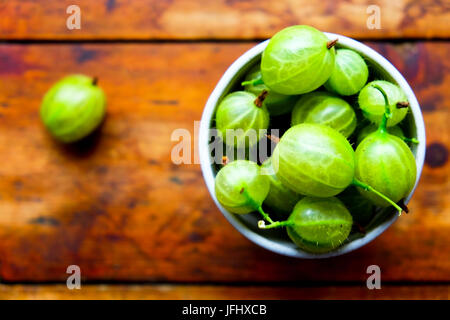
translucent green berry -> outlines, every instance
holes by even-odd
[[[326,92],[317,91],[303,95],[296,104],[292,112],[291,125],[293,126],[302,123],[314,123],[326,125],[338,131],[346,137],[350,136],[356,127],[357,122],[356,115],[352,107],[344,100],[330,93]]]
[[[364,60],[359,54],[352,50],[346,49],[338,49],[336,52],[335,65],[332,74],[325,84],[325,87],[330,91],[345,96],[353,95],[359,92],[367,82],[369,73],[367,65]]]
[[[95,79],[82,75],[70,75],[57,82],[44,96],[40,111],[41,118],[45,126],[52,135],[58,140],[64,143],[70,143],[75,142],[87,136],[95,130],[101,123],[105,114],[105,97],[102,89],[98,87]]]
[[[298,25],[285,28],[277,33],[272,37],[262,55],[261,66],[261,70],[263,81],[270,89],[282,94],[289,95],[295,95],[307,93],[316,89],[325,83],[330,76],[333,70],[335,62],[335,55],[334,42],[330,42],[324,33],[312,27],[303,25]]]
[[[253,211],[257,211],[261,206],[269,191],[270,185],[269,179],[267,175],[262,175],[260,166],[253,162],[246,160],[239,160],[229,163],[220,169],[216,176],[215,183],[215,193],[218,200],[228,211],[239,214],[245,214]]]
[[[226,96],[219,105],[216,114],[216,127],[219,134],[227,145],[238,147],[250,147],[257,143],[265,132],[260,130],[266,130],[269,125],[269,114],[266,108],[262,103],[258,103],[258,97],[250,92],[242,91],[237,91]]]
[[[377,131],[368,135],[358,146],[355,153],[355,171],[356,185],[361,194],[378,206],[385,207],[393,204],[401,214],[402,208],[395,203],[406,197],[411,191],[414,186],[416,178],[416,164],[414,156],[406,143],[401,139],[388,133],[387,128],[387,124],[392,114],[388,92],[380,84],[374,84],[373,89],[378,91],[383,96],[385,111]],[[373,192],[369,192],[368,186],[372,187],[383,196],[377,197]],[[362,183],[366,186],[358,185]]]
[[[287,228],[287,232],[292,241],[303,250],[314,253],[321,253],[330,251],[340,246],[347,238],[350,233],[353,222],[352,216],[341,201],[334,197],[328,198],[319,198],[305,197],[298,202],[288,220],[290,224]]]
[[[377,80],[369,83],[360,91],[358,98],[358,103],[365,117],[375,124],[380,124],[385,112],[385,101],[383,95],[376,87],[377,86],[383,89],[387,96],[389,107],[390,116],[387,122],[387,126],[390,127],[394,126],[404,119],[408,112],[408,103],[407,98],[401,88],[394,84],[383,80]]]
[[[355,153],[355,177],[359,180],[369,185],[389,198],[395,203],[406,197],[411,191],[415,183],[416,177],[416,164],[414,156],[406,143],[401,139],[386,132],[380,132],[378,131],[366,137],[358,146]],[[359,188],[360,193],[375,204],[381,207],[386,207],[390,205],[388,202],[363,188]]]
[[[344,136],[337,131],[327,126],[319,124],[314,124],[304,123],[292,127],[286,131],[275,148],[272,157],[272,164],[277,176],[285,186],[300,194],[309,196],[320,197],[331,197],[341,192],[352,183],[354,176],[354,152],[350,144]]]

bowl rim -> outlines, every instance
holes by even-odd
[[[397,220],[398,215],[394,215],[370,231],[363,237],[352,241],[330,252],[319,254],[309,253],[296,248],[286,246],[269,239],[251,230],[234,214],[227,211],[218,201],[215,195],[214,177],[212,165],[210,161],[209,145],[209,132],[211,120],[219,100],[236,74],[250,62],[263,52],[270,39],[268,39],[254,46],[235,60],[225,72],[210,95],[205,106],[200,123],[198,142],[199,157],[202,173],[209,192],[216,205],[224,216],[241,234],[254,243],[270,251],[283,255],[297,258],[312,259],[328,258],[345,254],[364,246],[376,238]],[[351,49],[370,59],[383,69],[402,89],[407,96],[413,116],[419,142],[417,146],[415,157],[417,169],[415,185],[404,203],[408,203],[417,187],[423,167],[425,156],[426,139],[424,122],[420,107],[412,89],[402,75],[387,59],[370,47],[356,40],[338,34],[323,32],[330,39],[339,39],[339,45],[346,48]]]

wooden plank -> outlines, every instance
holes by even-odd
[[[322,1],[294,0],[247,0],[243,1],[227,0],[211,0],[207,1],[191,0],[106,0],[100,1],[82,0],[76,1],[81,10],[81,30],[69,30],[66,26],[66,21],[69,16],[66,12],[67,7],[75,3],[69,0],[40,2],[30,0],[0,1],[0,38],[7,39],[237,39],[257,39],[268,38],[284,27],[295,24],[308,24],[323,30],[337,33],[356,38],[448,38],[450,34],[447,23],[450,19],[450,4],[444,1],[386,0],[328,0]],[[376,5],[380,8],[380,29],[369,29],[366,24],[373,14],[369,6]]]
[[[450,146],[449,132],[450,80],[449,44],[444,42],[395,45],[378,43],[369,44],[390,59],[409,80],[421,101],[427,128],[429,151],[421,182],[411,203],[411,214],[402,216],[396,224],[369,245],[345,256],[319,261],[297,260],[276,255],[252,244],[229,225],[212,202],[204,184],[199,165],[175,165],[171,163],[171,149],[177,143],[170,141],[172,130],[184,127],[193,133],[194,121],[199,120],[206,99],[227,66],[253,44],[192,44],[0,45],[0,153],[2,157],[0,172],[0,278],[6,281],[65,281],[67,265],[80,265],[84,281],[96,280],[187,282],[235,282],[366,281],[366,267],[374,263],[381,267],[383,281],[448,281],[450,262],[448,255],[450,239],[450,192],[448,150]],[[73,71],[97,76],[108,97],[108,117],[100,133],[79,147],[65,148],[55,143],[45,132],[39,120],[38,111],[42,95],[57,79]]]
[[[43,299],[48,300],[106,299],[121,300],[214,300],[267,300],[286,299],[293,300],[340,299],[351,300],[355,299],[388,300],[407,299],[448,300],[450,296],[450,285],[414,285],[408,286],[382,285],[381,290],[369,290],[364,285],[319,287],[253,286],[223,286],[173,285],[82,285],[80,290],[69,290],[63,285],[0,285],[0,299],[23,300]]]

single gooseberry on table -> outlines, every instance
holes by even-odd
[[[57,82],[44,96],[40,111],[41,118],[45,126],[54,138],[64,143],[70,143],[78,141],[92,133],[101,123],[105,114],[105,96],[102,89],[97,84],[97,80],[84,75],[70,75]]]
[[[357,123],[356,115],[352,107],[344,100],[331,93],[322,91],[316,91],[304,95],[299,99],[294,108],[292,113],[291,122],[292,126],[302,123],[314,123],[326,125],[338,131],[346,137],[348,137],[352,134],[356,127]]]
[[[312,27],[304,25],[296,25],[284,29],[275,34],[270,40],[262,54],[261,67],[262,80],[270,89],[276,92],[287,95],[295,95],[307,93],[316,89],[325,83],[332,73],[335,63],[335,40],[329,40],[324,33]]]

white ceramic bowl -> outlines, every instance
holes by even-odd
[[[244,215],[237,215],[229,212],[219,203],[215,195],[214,181],[216,172],[211,162],[209,146],[209,131],[216,108],[223,97],[233,89],[252,66],[260,60],[261,54],[270,40],[266,40],[247,51],[234,62],[224,74],[211,94],[204,109],[200,125],[199,136],[199,152],[202,172],[208,189],[217,206],[229,222],[246,237],[258,245],[272,251],[283,255],[300,258],[326,258],[344,254],[359,248],[373,240],[389,227],[399,217],[391,207],[380,223],[370,230],[362,237],[349,242],[331,252],[319,254],[313,254],[301,250],[286,237],[284,230],[261,230],[257,228],[257,222],[261,218],[257,215],[252,214]],[[419,181],[424,161],[426,141],[424,123],[419,104],[412,90],[402,75],[391,63],[378,53],[369,47],[355,40],[337,34],[325,33],[329,39],[339,39],[338,47],[347,48],[354,50],[364,57],[372,69],[379,77],[398,84],[406,94],[410,103],[411,114],[408,115],[411,129],[409,135],[419,140],[419,144],[413,147],[413,152],[415,156],[417,167],[417,176],[415,186],[404,202],[408,203]]]

